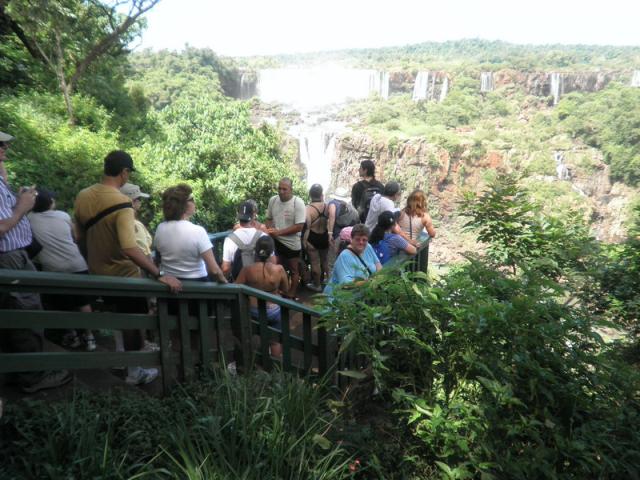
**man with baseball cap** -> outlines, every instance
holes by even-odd
[[[235,229],[224,241],[223,248],[223,253],[222,270],[225,276],[229,276],[236,277],[232,273],[239,273],[239,265],[234,265],[234,259],[238,258],[236,252],[240,249],[241,253],[245,252],[242,258],[242,267],[252,264],[254,255],[255,245],[258,239],[267,234],[251,225],[256,215],[255,204],[251,201],[245,201],[238,207],[237,216],[239,223],[239,228]]]
[[[75,214],[81,239],[86,243],[87,258],[90,272],[94,274],[137,278],[141,278],[141,269],[145,271],[152,277],[167,285],[174,292],[181,290],[181,282],[173,276],[165,275],[137,245],[135,233],[135,217],[132,202],[129,198],[118,190],[128,182],[131,172],[135,171],[131,155],[121,150],[109,152],[104,161],[104,174],[101,182],[84,189],[78,195],[75,202]],[[124,297],[105,297],[105,305],[118,313],[148,313],[148,307],[146,298]],[[144,384],[153,381],[159,373],[156,368],[129,367],[127,383],[134,384]],[[143,345],[139,330],[123,330],[124,346],[126,350],[139,350]]]
[[[24,188],[16,195],[7,183],[7,173],[5,165],[6,156],[10,142],[14,140],[13,136],[0,131],[0,268],[29,271],[37,271],[25,250],[33,241],[31,227],[26,215],[34,206],[37,194],[35,187]],[[7,352],[21,353],[42,351],[42,338],[30,329],[12,329],[3,331],[0,335],[0,349]],[[72,379],[67,370],[46,372],[27,372],[14,376],[24,391],[30,394],[43,389],[57,387]],[[31,293],[0,294],[0,308],[38,310],[42,308],[39,294]]]
[[[146,256],[150,256],[152,251],[152,246],[153,238],[144,224],[139,220],[138,215],[142,205],[142,199],[150,198],[150,195],[142,192],[139,186],[131,183],[126,183],[120,188],[120,192],[127,196],[131,199],[135,217],[135,229],[136,243]]]

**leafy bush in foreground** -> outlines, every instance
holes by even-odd
[[[426,274],[384,270],[356,289],[338,289],[323,322],[344,336],[343,350],[352,349],[367,358],[379,387],[425,447],[446,478],[637,478],[640,473],[639,433],[637,427],[640,421],[640,377],[635,369],[619,361],[596,331],[597,319],[578,303],[565,301],[576,293],[569,289],[582,283],[569,280],[583,269],[588,251],[577,245],[568,257],[561,254],[571,236],[576,243],[589,240],[556,222],[537,230],[533,207],[520,198],[524,195],[501,177],[491,190],[473,200],[468,198],[470,223],[479,226],[486,242],[495,241],[486,260],[469,256],[469,262],[431,284]]]

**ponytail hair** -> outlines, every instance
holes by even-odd
[[[274,249],[274,242],[272,238],[268,235],[264,235],[259,238],[256,243],[255,248],[255,254],[256,260],[262,262],[266,262],[273,253]]]
[[[395,216],[393,212],[389,211],[383,211],[378,217],[378,221],[371,234],[370,241],[371,244],[376,245],[384,238],[384,234],[394,226],[396,222]]]

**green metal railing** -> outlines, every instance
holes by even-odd
[[[194,378],[195,368],[233,358],[242,372],[258,366],[269,371],[277,362],[283,370],[310,375],[331,376],[334,383],[339,380],[335,375],[338,339],[325,329],[317,327],[316,320],[321,314],[318,310],[244,285],[191,282],[183,282],[183,291],[176,295],[170,293],[165,285],[153,280],[115,277],[7,270],[0,269],[0,294],[11,292],[30,292],[53,295],[83,295],[107,300],[111,297],[157,298],[157,312],[150,314],[131,314],[96,311],[92,313],[36,310],[0,310],[0,336],[7,329],[67,329],[150,330],[159,332],[160,352],[54,352],[0,353],[0,373],[34,371],[46,369],[86,369],[119,366],[161,366],[163,388],[166,392],[174,382]],[[405,269],[426,271],[428,262],[428,241],[421,246]],[[281,309],[282,331],[269,327],[267,321],[267,302],[278,304]],[[273,340],[282,344],[282,357],[277,359],[270,356],[269,345]],[[252,320],[250,312],[250,297],[255,297],[258,305],[258,320]],[[339,368],[349,368],[348,361],[341,359]]]
[[[252,369],[257,362],[263,369],[271,369],[276,360],[269,355],[269,344],[272,340],[281,341],[283,349],[281,363],[284,370],[323,375],[329,373],[334,362],[335,348],[326,331],[321,328],[314,329],[314,318],[320,314],[312,308],[242,285],[221,285],[196,282],[183,282],[183,291],[178,295],[170,294],[164,285],[152,280],[101,276],[80,276],[69,274],[0,270],[0,292],[31,292],[54,295],[77,294],[105,298],[116,296],[156,298],[158,307],[156,314],[129,314],[106,312],[89,313],[35,310],[0,310],[0,329],[33,329],[38,330],[51,328],[122,329],[146,329],[160,332],[160,352],[60,352],[0,353],[0,373],[66,368],[70,369],[105,368],[116,366],[161,366],[163,386],[166,391],[176,379],[190,380],[196,365],[207,366],[232,354],[240,369]],[[279,304],[282,312],[282,333],[267,326],[266,301]],[[253,322],[248,308],[250,296],[258,298],[259,319]],[[294,316],[300,316],[302,335],[296,336],[289,328]],[[177,313],[170,314],[168,305],[177,302]],[[192,345],[192,335],[197,333],[197,345]],[[177,343],[177,353],[170,345],[170,340]],[[254,339],[257,335],[260,341],[256,349]]]

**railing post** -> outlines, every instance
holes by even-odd
[[[172,367],[171,359],[170,342],[169,317],[168,313],[167,298],[158,297],[158,327],[160,339],[160,347],[162,375],[163,393],[168,394],[171,383],[170,378]]]
[[[251,350],[252,352],[251,337],[251,321],[249,313],[249,299],[247,295],[241,292],[238,292],[237,300],[233,308],[234,314],[231,322],[234,335],[238,343],[238,347],[236,350],[236,361],[238,365],[242,367],[246,372],[253,368]]]
[[[318,357],[319,375],[328,377],[333,376],[333,372],[335,368],[336,358],[336,350],[335,337],[331,334],[324,327],[320,327],[317,329],[318,349]],[[330,383],[335,383],[333,378]]]
[[[203,370],[205,371],[211,368],[212,359],[211,350],[212,339],[211,338],[212,332],[211,325],[211,321],[209,317],[209,301],[200,299],[198,302],[198,319],[200,340],[201,360]]]

